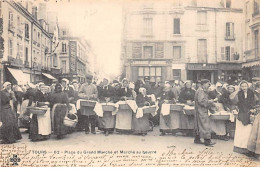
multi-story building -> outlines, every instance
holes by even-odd
[[[70,33],[68,28],[64,27],[60,27],[59,36],[59,47],[57,52],[60,63],[61,71],[61,77],[66,78],[67,78],[72,81],[72,80],[76,79],[80,82],[85,82],[85,78],[86,70],[88,64],[88,60],[87,53],[90,49],[89,45],[88,44],[84,39],[77,37],[72,37]]]
[[[1,10],[3,19],[3,31],[4,45],[5,49],[3,55],[2,63],[3,65],[1,74],[2,78],[1,81],[9,81],[15,84],[18,83],[22,83],[23,84],[29,82],[45,81],[46,83],[50,83],[50,80],[55,79],[54,77],[50,75],[52,63],[51,46],[52,35],[48,33],[48,25],[44,19],[38,20],[37,15],[37,6],[34,6],[33,2],[29,1],[15,2],[17,1],[1,1],[1,7],[5,10]]]
[[[122,56],[125,66],[125,74],[127,78],[133,81],[141,79],[145,76],[150,76],[152,81],[165,80],[183,80],[190,79],[196,81],[199,79],[206,78],[210,80],[214,83],[219,80],[226,81],[238,75],[241,71],[242,56],[243,52],[242,45],[243,35],[242,33],[243,23],[241,18],[243,18],[243,1],[237,0],[235,2],[231,0],[218,0],[214,1],[208,0],[176,0],[162,3],[158,2],[149,3],[145,2],[128,4],[124,9],[123,53]]]
[[[249,80],[250,80],[254,77],[260,77],[260,61],[259,48],[260,50],[259,41],[260,15],[259,7],[260,3],[260,1],[258,0],[245,0],[244,9],[244,23],[245,27],[244,32],[244,57],[242,66],[243,68],[243,77],[248,79]]]

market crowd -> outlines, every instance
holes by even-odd
[[[70,83],[68,79],[63,79],[59,82],[55,81],[49,87],[41,82],[37,84],[28,83],[24,85],[13,85],[8,82],[4,83],[0,95],[1,102],[0,125],[2,144],[10,144],[22,139],[19,128],[25,128],[31,141],[37,141],[48,140],[52,134],[60,140],[71,133],[82,132],[96,134],[97,129],[103,132],[107,136],[111,133],[142,135],[144,136],[156,126],[160,127],[161,137],[168,134],[177,135],[184,135],[194,137],[194,143],[208,146],[212,146],[216,143],[211,139],[228,140],[234,137],[234,151],[240,153],[259,158],[260,152],[260,115],[258,114],[260,102],[260,83],[259,78],[253,79],[252,83],[243,80],[234,84],[229,84],[222,82],[218,82],[212,86],[209,80],[205,79],[194,82],[189,80],[185,81],[166,81],[150,82],[149,76],[134,83],[124,79],[120,82],[116,80],[110,81],[105,78],[98,84],[94,83],[92,75],[86,75],[86,83],[80,84],[75,80]],[[130,109],[123,109],[117,108],[117,114],[112,110],[107,110],[102,113],[102,116],[97,115],[94,106],[79,107],[78,102],[82,100],[96,102],[96,106],[100,103],[107,104],[126,103],[133,106],[131,100],[140,108],[156,106],[156,114],[141,114]],[[228,112],[234,117],[235,121],[224,120],[225,134],[218,134],[213,131],[209,114],[213,114],[219,111],[219,102],[223,106],[222,110]],[[194,108],[194,113],[193,118],[189,117],[182,120],[182,118],[165,114],[168,106],[175,104]],[[29,108],[36,108],[40,108],[39,113],[44,111],[44,114],[36,114]],[[179,128],[182,127],[188,127],[191,122],[192,128]],[[65,120],[72,123],[73,124],[66,123]]]

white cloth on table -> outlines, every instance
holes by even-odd
[[[161,114],[165,116],[170,114],[170,112],[171,104],[162,104],[161,113]]]
[[[102,117],[103,117],[103,110],[102,105],[98,102],[97,101],[93,110],[97,115],[97,116]]]
[[[143,109],[144,107],[140,108],[137,108],[136,117],[136,118],[140,118],[143,117]]]
[[[81,106],[80,107],[80,102],[85,100],[81,99],[78,99],[80,100],[77,100],[76,105],[76,109],[79,110]]]
[[[50,109],[49,107],[45,114],[41,115],[37,115],[38,125],[38,133],[41,135],[47,135],[51,134],[51,122]]]
[[[126,100],[126,102],[132,110],[135,114],[137,110],[138,108],[138,107],[135,100]]]
[[[236,147],[243,148],[247,148],[248,143],[251,132],[252,126],[251,124],[246,125],[246,126],[242,124],[242,122],[237,119],[236,120],[236,128],[234,140],[234,146]]]
[[[112,106],[116,108],[112,111],[112,115],[116,115],[117,111],[118,113],[119,104],[115,103],[109,103],[111,102],[107,103],[103,103],[101,104],[102,106],[105,105]]]

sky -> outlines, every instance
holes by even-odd
[[[109,76],[116,76],[120,74],[120,59],[121,51],[122,19],[122,15],[121,4],[113,2],[101,1],[71,0],[66,0],[60,1],[49,1],[47,4],[47,11],[56,11],[59,17],[58,20],[62,22],[66,22],[71,29],[72,33],[76,36],[82,36],[86,38],[91,44],[93,51],[97,57],[97,61],[99,68],[101,68],[102,72]]]

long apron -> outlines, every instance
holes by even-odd
[[[115,126],[117,131],[131,131],[132,129],[132,121],[133,113],[130,107],[127,109],[123,109],[125,108],[121,109],[119,106],[119,109],[116,115],[116,124]]]
[[[236,119],[236,128],[234,140],[234,152],[242,153],[246,153],[248,152],[247,148],[251,131],[252,130],[252,126],[251,124],[245,125],[247,126],[243,125],[243,124],[240,120]]]
[[[252,130],[249,137],[248,146],[247,145],[248,150],[253,152],[257,154],[260,154],[260,115],[258,112],[258,115],[256,117],[252,126]]]

